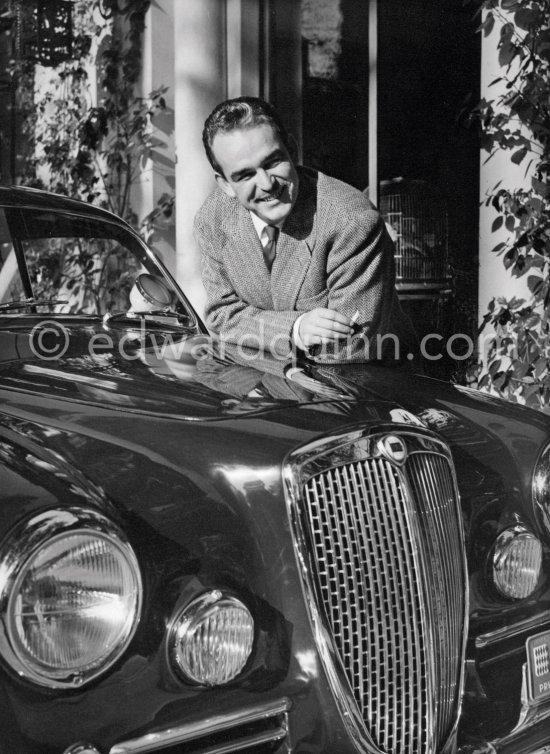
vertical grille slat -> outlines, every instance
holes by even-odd
[[[362,459],[338,463],[318,463],[318,470],[300,487],[305,504],[302,521],[308,535],[315,573],[316,589],[359,712],[373,742],[382,754],[435,754],[452,731],[459,699],[465,607],[464,558],[458,507],[451,464],[445,454],[426,450],[412,442],[403,468],[375,452]]]
[[[461,591],[452,589],[454,576],[452,564],[460,561],[460,538],[449,538],[446,532],[447,520],[443,514],[453,503],[454,496],[449,476],[445,472],[444,460],[437,456],[424,459],[413,456],[410,461],[410,475],[414,496],[420,506],[424,503],[422,519],[426,526],[426,538],[428,545],[432,550],[432,560],[441,564],[441,569],[434,573],[434,593],[448,593],[448,618],[445,622],[440,621],[440,653],[444,661],[437,665],[438,677],[439,700],[442,713],[438,717],[439,727],[436,734],[441,736],[450,723],[449,713],[455,693],[454,685],[460,664],[461,614],[463,607]]]

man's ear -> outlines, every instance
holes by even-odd
[[[236,195],[233,189],[224,176],[218,173],[215,173],[215,178],[218,185],[228,196],[234,198]]]

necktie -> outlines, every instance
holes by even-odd
[[[263,244],[263,250],[264,260],[267,267],[270,271],[275,258],[277,238],[278,234],[278,227],[268,225],[264,227],[263,233],[268,240]]]

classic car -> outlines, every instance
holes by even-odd
[[[0,685],[1,754],[188,754],[233,752],[317,754],[542,754],[550,751],[550,419],[545,415],[467,388],[372,362],[334,363],[302,357],[285,360],[213,339],[159,257],[127,224],[104,209],[30,189],[3,187],[0,191]]]

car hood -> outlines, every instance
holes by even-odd
[[[0,332],[0,383],[4,389],[4,403],[14,400],[21,404],[21,394],[32,395],[35,405],[57,401],[110,410],[195,423],[244,419],[278,412],[280,423],[295,422],[296,408],[306,409],[309,417],[318,412],[318,431],[328,431],[345,423],[371,421],[421,425],[437,431],[451,444],[469,446],[481,432],[516,449],[530,468],[542,442],[548,437],[550,423],[548,417],[476,391],[469,390],[420,375],[406,369],[391,369],[367,363],[327,364],[279,360],[253,350],[217,343],[205,335],[183,334],[181,328],[167,327],[165,323],[121,320],[106,324],[81,317],[50,319],[27,316],[4,317]]]
[[[0,332],[0,380],[3,387],[13,391],[42,395],[46,398],[181,419],[195,422],[253,416],[298,405],[324,404],[326,410],[345,411],[343,406],[360,401],[381,401],[376,385],[388,370],[361,365],[362,380],[347,380],[345,368],[329,370],[270,357],[253,350],[223,345],[204,335],[183,335],[175,328],[170,331],[151,323],[124,321],[105,327],[96,321],[80,317],[46,320],[42,317],[5,317]]]
[[[299,406],[322,406],[325,413],[346,414],[359,404],[370,404],[373,418],[422,425],[444,432],[456,424],[456,412],[478,421],[478,413],[498,414],[503,420],[523,421],[546,432],[549,422],[547,417],[477,392],[432,379],[403,368],[388,368],[370,363],[336,364],[281,360],[253,350],[219,343],[204,335],[181,334],[181,329],[124,320],[111,326],[80,317],[46,320],[42,317],[4,317],[0,329],[0,383],[5,390],[42,395],[46,398],[168,417],[195,422],[249,417]]]

